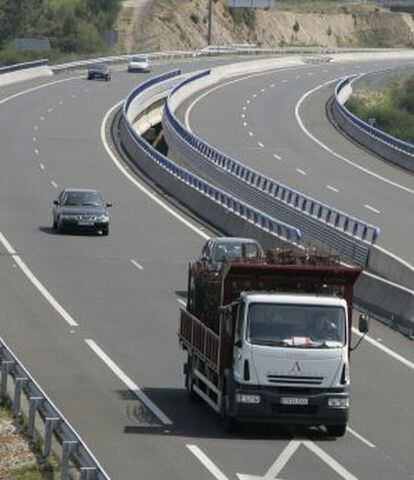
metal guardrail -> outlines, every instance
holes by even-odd
[[[365,74],[357,77],[354,75],[346,78],[339,82],[335,89],[335,102],[338,108],[345,117],[362,131],[371,137],[401,152],[403,152],[413,157],[413,164],[414,162],[414,145],[410,143],[400,140],[376,128],[358,117],[349,110],[338,98],[345,87],[349,85],[352,82],[367,75]],[[378,75],[379,71],[375,74]]]
[[[56,454],[56,448],[60,447],[60,473],[62,480],[76,479],[87,480],[111,480],[80,437],[59,410],[51,401],[2,339],[0,337],[0,399],[11,398],[12,412],[15,419],[23,419],[26,427],[26,434],[30,439],[35,440],[40,437],[42,441],[42,454],[45,459],[51,455],[52,451]]]
[[[128,115],[128,111],[132,102],[144,91],[154,85],[155,82],[162,82],[169,79],[173,74],[177,75],[176,71],[154,77],[141,84],[130,93],[124,103],[123,110],[123,116],[129,136],[148,157],[168,172],[177,180],[184,184],[188,187],[196,190],[211,201],[225,209],[235,214],[242,219],[253,224],[258,228],[282,240],[298,245],[301,243],[301,234],[300,230],[289,225],[284,222],[277,220],[209,183],[196,175],[181,167],[155,149],[143,138],[136,132]]]
[[[4,74],[13,72],[26,69],[38,67],[43,66],[45,66],[49,64],[49,60],[47,59],[44,59],[40,60],[21,63],[16,64],[2,67],[0,67],[0,74]]]
[[[186,79],[175,87],[170,94],[165,108],[164,121],[164,129],[172,146],[182,155],[195,165],[207,175],[217,179],[221,184],[225,184],[229,191],[243,191],[243,199],[253,205],[260,206],[261,211],[300,228],[303,234],[333,248],[347,258],[360,264],[365,265],[371,247],[378,239],[380,232],[379,228],[338,210],[303,194],[291,188],[248,167],[244,164],[221,152],[186,129],[180,121],[175,116],[171,105],[174,94],[191,82],[208,75],[210,71],[206,70]]]

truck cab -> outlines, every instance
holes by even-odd
[[[274,421],[278,423],[291,423],[311,425],[325,425],[329,433],[339,437],[345,433],[349,407],[349,370],[348,361],[349,332],[347,304],[344,299],[330,296],[302,294],[278,294],[242,292],[239,298],[229,306],[222,309],[223,334],[229,341],[234,338],[232,367],[225,372],[228,416],[247,422]]]

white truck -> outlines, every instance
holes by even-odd
[[[220,273],[209,270],[198,262],[190,264],[189,273],[187,308],[181,310],[179,333],[180,345],[189,353],[184,368],[186,389],[191,398],[200,397],[222,417],[229,431],[233,431],[243,422],[286,424],[312,426],[324,426],[329,436],[339,437],[345,434],[349,414],[350,376],[349,364],[351,331],[353,284],[362,270],[358,267],[343,267],[338,264],[328,265],[230,263]],[[362,315],[359,328],[364,334],[368,329],[368,320]]]

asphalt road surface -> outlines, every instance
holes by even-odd
[[[104,148],[108,140],[104,123],[107,113],[145,76],[115,72],[110,83],[61,76],[35,83],[47,85],[14,85],[3,91],[0,106],[0,306],[0,334],[67,417],[113,479],[196,480],[235,480],[241,474],[289,480],[374,479],[412,480],[414,465],[412,450],[414,418],[413,351],[411,341],[377,323],[373,325],[370,341],[364,342],[352,357],[353,387],[352,416],[348,433],[342,440],[327,440],[319,433],[268,428],[248,429],[240,436],[228,436],[212,412],[205,405],[189,403],[183,388],[182,366],[185,355],[179,350],[176,335],[179,307],[185,296],[187,263],[196,257],[210,231],[167,203],[162,195],[148,191],[147,186]],[[56,235],[52,230],[51,205],[61,187],[97,187],[113,204],[110,236]],[[199,63],[183,62],[184,69],[198,69]],[[153,74],[177,65],[155,67]],[[42,287],[54,298],[46,300]],[[235,133],[244,131],[242,126],[235,125]]]
[[[414,206],[414,179],[413,175],[389,164],[359,147],[334,128],[326,116],[326,104],[337,82],[326,83],[350,74],[380,69],[378,62],[361,61],[348,63],[333,63],[316,66],[308,65],[226,81],[220,87],[214,86],[200,93],[187,102],[180,111],[194,133],[233,157],[297,190],[380,227],[382,232],[378,244],[413,265],[414,257],[412,242],[414,235],[414,225],[412,213]],[[386,66],[398,66],[401,62],[395,61],[381,62],[382,69]]]

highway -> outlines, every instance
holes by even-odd
[[[382,231],[379,245],[414,265],[414,254],[411,246],[414,235],[414,223],[411,218],[414,205],[414,183],[413,176],[378,159],[351,142],[335,129],[326,117],[326,104],[337,82],[327,83],[353,73],[366,72],[378,69],[378,63],[362,61],[341,64],[333,63],[317,66],[307,65],[272,73],[249,75],[244,78],[229,80],[218,87],[214,86],[192,98],[179,111],[194,133],[224,152],[279,181],[328,204],[380,227]],[[384,68],[399,65],[395,60],[380,65]]]
[[[182,364],[185,356],[178,348],[176,333],[179,307],[185,296],[187,263],[198,255],[203,241],[214,233],[168,203],[162,194],[155,193],[108,149],[110,141],[104,121],[109,111],[145,76],[114,72],[112,82],[89,82],[83,77],[58,76],[51,79],[11,86],[1,92],[0,105],[0,136],[2,147],[0,166],[0,336],[4,338],[87,443],[113,480],[165,479],[234,480],[239,473],[267,478],[324,480],[337,479],[384,479],[405,480],[413,478],[412,437],[414,422],[413,350],[411,341],[377,323],[373,325],[370,342],[364,342],[352,357],[353,399],[350,432],[341,440],[326,440],[321,434],[275,429],[247,429],[242,436],[228,436],[208,407],[188,402],[183,386]],[[98,188],[113,204],[110,237],[58,235],[51,230],[51,205],[60,188],[70,186]],[[226,125],[225,114],[236,120],[233,137],[222,134],[214,125],[211,107],[201,123],[196,109],[190,123],[200,128],[210,122],[203,136],[217,135],[214,141],[231,153],[237,132],[242,143],[241,113],[231,107],[232,96],[227,94],[228,109],[220,118],[220,125]],[[256,145],[247,146],[244,159],[264,159]],[[274,148],[278,136],[264,137],[265,128],[257,128],[265,145]],[[299,188],[305,180],[289,171],[283,181],[293,180],[291,186]],[[327,67],[327,80],[342,75],[329,66],[313,67],[314,72]],[[303,82],[297,80],[297,98],[315,83]],[[154,68],[153,74],[179,66],[179,62]],[[351,200],[344,192],[337,206],[346,207]],[[200,68],[200,63],[182,62],[186,70]],[[203,65],[219,64],[229,60],[211,60]],[[295,168],[309,168],[309,164],[295,164]],[[280,129],[284,123],[273,116]],[[35,83],[46,85],[33,90]],[[28,89],[27,93],[6,99]]]

